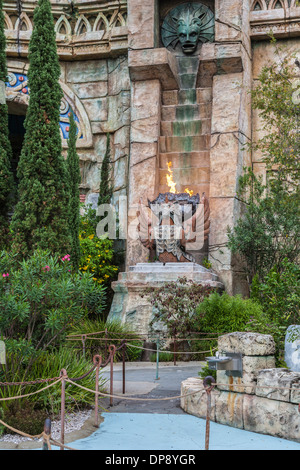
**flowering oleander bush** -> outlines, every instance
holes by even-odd
[[[29,349],[29,356],[34,355],[34,351],[43,350],[58,345],[65,335],[67,330],[72,324],[80,322],[89,315],[98,315],[103,311],[105,304],[105,288],[94,282],[90,273],[73,273],[69,254],[59,257],[52,256],[46,251],[36,251],[31,257],[20,262],[14,257],[5,252],[0,253],[0,313],[0,334],[5,337],[6,346],[10,352],[22,352],[22,358],[26,357],[25,351]]]

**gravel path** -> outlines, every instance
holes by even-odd
[[[65,421],[65,435],[72,432],[80,430],[83,426],[86,421],[91,417],[92,410],[86,410],[73,413],[66,414]],[[28,438],[15,434],[6,434],[0,437],[0,442],[10,442],[16,444],[29,441],[32,442],[32,439]],[[51,434],[54,439],[60,441],[60,419],[51,422]],[[37,442],[42,441],[42,437],[39,441],[38,439]]]

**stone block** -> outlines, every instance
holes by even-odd
[[[128,43],[129,49],[147,49],[156,47],[156,41],[157,37],[155,29],[156,7],[156,0],[149,0],[146,2],[143,0],[128,0]]]
[[[71,87],[74,92],[80,99],[95,98],[99,98],[107,96],[108,90],[108,85],[106,81],[98,81],[100,82],[82,83],[75,83],[71,84]]]
[[[108,59],[108,89],[109,95],[114,95],[118,94],[122,91],[130,90],[130,81],[128,65],[128,60],[126,56],[122,56],[116,59]]]
[[[162,96],[162,104],[165,105],[177,105],[178,103],[178,91],[176,90],[170,90],[168,91],[163,91]]]
[[[241,378],[237,377],[228,376],[225,371],[217,371],[217,377],[218,389],[228,391],[239,393],[255,394],[256,392],[257,377],[261,369],[263,369],[275,367],[275,356],[244,356],[242,359],[243,374]]]
[[[129,72],[132,81],[146,81],[156,79],[160,81],[164,90],[176,90],[179,88],[177,80],[177,65],[175,56],[165,48],[159,49],[147,49],[140,51],[129,50],[128,57]]]
[[[221,424],[232,426],[237,427],[235,428],[243,429],[244,425],[243,414],[243,404],[245,395],[243,394],[222,391],[218,397],[215,405],[216,409],[216,421]]]
[[[107,81],[108,77],[107,66],[107,62],[104,58],[99,60],[89,60],[84,62],[80,61],[67,63],[66,78],[67,82],[76,83],[83,83],[92,82]]]
[[[244,429],[252,432],[256,432],[269,435],[300,442],[300,431],[298,406],[294,404],[279,401],[253,395],[244,395],[244,407],[243,411],[244,423]]]
[[[282,368],[276,369],[273,368],[259,371],[257,379],[257,384],[256,395],[262,397],[268,398],[273,400],[277,400],[287,402],[291,401],[292,386],[293,388],[293,399],[295,399],[297,388],[300,395],[300,373],[292,372],[287,369]]]
[[[87,113],[90,120],[95,122],[100,121],[106,121],[108,117],[108,110],[107,99],[105,98],[98,98],[96,99],[86,99],[82,100],[82,103]]]
[[[181,395],[186,395],[181,400],[181,408],[186,412],[200,418],[206,419],[207,413],[207,394],[203,386],[203,380],[199,378],[189,378],[182,382],[181,387]],[[216,402],[220,396],[220,392],[215,388],[211,393],[211,412],[210,417],[211,421],[216,421]]]
[[[270,335],[266,335],[257,333],[249,332],[234,332],[226,335],[220,336],[218,339],[218,347],[219,351],[223,353],[227,352],[234,353],[240,353],[244,355],[251,356],[269,356],[275,354],[275,343],[273,337]]]
[[[300,325],[291,325],[287,330],[285,340],[285,361],[288,367],[293,371],[300,372]]]
[[[214,77],[213,84],[213,96],[212,119],[212,133],[225,133],[237,131],[239,130],[239,123],[241,102],[242,84],[242,74],[228,74],[224,75],[218,75]]]

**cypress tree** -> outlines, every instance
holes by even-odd
[[[111,178],[110,174],[111,166],[110,157],[111,159],[110,146],[110,135],[111,134],[107,133],[107,137],[106,150],[101,169],[101,178],[99,194],[98,205],[99,206],[103,204],[110,204],[113,193],[113,189],[111,183]]]
[[[79,160],[76,148],[76,141],[77,139],[76,134],[77,128],[72,111],[70,114],[70,122],[68,146],[67,166],[69,185],[69,222],[71,238],[71,261],[74,269],[78,270],[80,259],[80,244],[79,239],[80,217],[80,198],[79,185],[81,180]]]
[[[49,0],[40,0],[34,12],[34,26],[29,46],[29,62],[28,83],[30,91],[30,100],[24,125],[26,131],[18,169],[18,176],[19,180],[18,193],[19,198],[12,221],[13,239],[13,246],[24,258],[37,249],[47,249],[52,253],[66,254],[70,248],[70,239],[68,217],[68,188],[66,164],[62,154],[62,145],[59,125],[60,113],[60,105],[63,94],[59,83],[60,69],[55,39],[54,23]]]
[[[10,210],[12,210],[14,181],[13,175],[11,169],[11,159],[12,153],[9,139],[8,122],[8,110],[4,93],[5,90],[4,85],[7,79],[6,56],[5,50],[6,46],[6,40],[4,32],[4,25],[3,4],[2,0],[0,0],[0,83],[0,154],[0,247],[5,249],[8,239],[9,217]]]

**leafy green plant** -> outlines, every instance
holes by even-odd
[[[167,329],[169,336],[174,337],[179,335],[183,336],[193,330],[193,315],[199,303],[212,292],[212,288],[194,283],[194,282],[185,278],[179,278],[178,281],[164,284],[163,286],[155,289],[146,289],[144,294],[148,297],[154,308],[153,318],[151,319],[150,326],[153,328],[156,322],[161,322]]]
[[[252,317],[260,319],[263,315],[262,307],[256,302],[250,299],[243,299],[240,295],[232,296],[226,293],[221,294],[217,293],[212,293],[209,297],[204,299],[199,305],[196,311],[195,320],[195,326],[200,332],[219,334],[217,335],[238,331],[245,331],[247,328],[247,323]]]
[[[300,317],[300,267],[297,263],[292,263],[287,259],[283,259],[280,272],[275,265],[261,282],[257,275],[253,280],[251,292],[251,298],[259,302],[262,306],[264,311],[268,316],[270,320],[275,322],[280,325],[287,327],[290,325],[299,323]]]
[[[89,205],[84,207],[83,213],[80,219],[80,230],[79,237],[81,254],[80,265],[79,267],[81,272],[89,273],[93,276],[93,280],[100,284],[102,284],[109,287],[112,280],[116,279],[119,268],[113,263],[114,256],[113,241],[106,238],[98,238],[96,234],[97,220],[96,210],[95,210]]]
[[[284,269],[283,261],[286,257],[290,262],[297,262],[300,254],[300,226],[299,209],[300,205],[299,162],[300,145],[299,130],[300,115],[299,98],[299,81],[295,83],[294,68],[290,61],[290,55],[286,54],[283,60],[274,39],[276,62],[262,69],[255,87],[251,92],[252,106],[259,112],[263,137],[255,141],[251,141],[248,146],[249,151],[258,153],[260,161],[266,169],[266,178],[264,182],[249,167],[239,182],[238,198],[244,202],[244,212],[234,228],[228,232],[229,248],[241,257],[244,262],[250,288],[255,275],[261,282],[275,265],[278,272]]]
[[[81,377],[92,369],[93,365],[92,361],[74,353],[74,350],[62,346],[56,350],[39,353],[29,371],[26,370],[26,364],[23,363],[21,367],[17,367],[17,363],[20,359],[20,356],[16,354],[8,354],[7,359],[7,367],[0,370],[0,382],[12,382],[35,381],[39,379],[59,378],[61,369],[66,369],[69,378],[73,379]],[[46,411],[49,416],[53,419],[59,414],[61,405],[61,384],[59,383],[47,389],[26,398],[1,402],[1,408],[4,417],[13,410],[18,409],[21,417],[23,409],[26,416],[28,408]],[[94,394],[68,383],[66,386],[66,411],[68,412],[89,407],[94,403]],[[0,387],[0,398],[6,398],[28,394],[42,389],[52,382],[30,385],[17,385],[4,387]],[[80,385],[86,388],[95,390],[95,371],[92,371],[90,374],[78,381]],[[105,380],[101,378],[101,370],[100,372],[100,389],[104,390]],[[10,404],[15,402],[15,406]]]
[[[61,258],[50,256],[50,252],[38,251],[22,262],[15,261],[13,266],[11,260],[7,265],[8,255],[4,252],[0,253],[0,314],[0,331],[6,340],[7,347],[24,353],[25,346],[31,350],[35,351],[59,344],[64,337],[68,328],[73,324],[81,321],[89,314],[99,315],[105,306],[105,288],[93,282],[91,274],[81,273],[72,273],[70,262],[68,255]]]
[[[119,347],[122,339],[128,339],[128,345],[126,348],[126,361],[136,361],[140,359],[143,342],[137,333],[133,330],[131,326],[127,324],[123,324],[119,321],[115,320],[107,321],[99,319],[95,320],[86,319],[79,324],[73,325],[69,331],[69,338],[73,335],[89,334],[101,339],[103,340],[87,340],[86,345],[86,349],[91,357],[95,354],[101,354],[103,359],[107,356],[107,352],[104,339],[105,339],[105,330],[107,330],[107,339],[108,337],[107,346],[113,344]],[[77,341],[68,341],[69,347],[74,348],[78,351],[82,350],[81,340]],[[116,356],[116,360],[122,360],[122,352],[117,352]],[[96,335],[95,333],[100,333]]]

